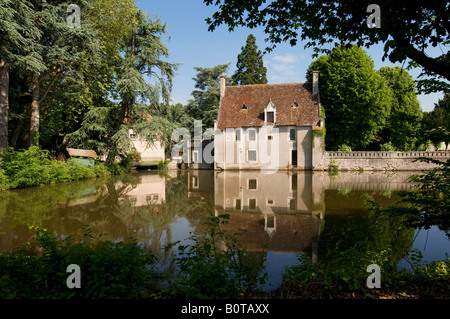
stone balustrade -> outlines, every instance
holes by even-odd
[[[433,168],[436,164],[418,160],[420,158],[430,158],[441,161],[445,161],[450,159],[450,151],[408,151],[404,152],[396,151],[328,151],[323,153],[321,158],[314,163],[314,170],[328,170],[331,165],[340,170],[357,170],[361,171],[368,170],[378,171],[382,170],[386,171],[401,170],[405,170],[418,171]]]

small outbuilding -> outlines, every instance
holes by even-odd
[[[73,158],[74,159],[83,166],[94,166],[95,162],[95,161],[98,157],[97,153],[93,150],[77,149],[71,148],[67,148],[66,150],[68,154],[69,158]]]

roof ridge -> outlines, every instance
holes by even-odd
[[[234,87],[241,87],[258,86],[270,86],[287,85],[296,85],[309,83],[311,83],[306,81],[304,82],[299,82],[285,83],[281,83],[263,84],[255,84],[237,85],[230,85],[226,86],[227,88]]]

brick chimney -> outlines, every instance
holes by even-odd
[[[222,73],[220,77],[220,98],[224,97],[225,91],[226,82],[224,73]]]
[[[319,93],[319,71],[313,71],[312,88],[312,93],[313,95],[318,97]]]
[[[313,71],[312,86],[312,95],[315,100],[318,104],[318,108],[319,118],[321,119],[319,123],[319,127],[322,127],[323,125],[322,115],[320,102],[319,85],[319,71]]]

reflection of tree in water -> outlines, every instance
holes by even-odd
[[[133,239],[140,243],[150,250],[157,254],[162,258],[168,257],[164,252],[164,247],[172,241],[172,231],[171,224],[175,223],[178,218],[187,218],[192,224],[196,225],[213,205],[194,199],[187,198],[187,181],[181,177],[173,178],[161,176],[161,180],[165,185],[165,199],[159,202],[147,198],[145,205],[136,206],[136,198],[127,196],[132,189],[141,183],[141,174],[131,174],[123,176],[119,179],[113,178],[107,180],[103,188],[98,191],[98,196],[94,203],[90,203],[75,207],[68,207],[64,213],[66,219],[70,219],[72,226],[78,225],[72,229],[81,229],[85,225],[91,228],[93,234],[102,234],[103,239],[116,241]]]
[[[320,237],[319,252],[319,261],[327,264],[330,269],[349,265],[343,265],[342,253],[351,252],[355,258],[362,257],[384,251],[388,252],[388,256],[392,262],[397,263],[408,253],[414,237],[414,229],[404,226],[400,217],[395,218],[382,216],[368,209],[361,209],[365,200],[372,200],[384,206],[396,201],[391,194],[387,198],[383,192],[353,191],[344,195],[337,190],[326,190],[326,221]]]
[[[56,228],[60,234],[68,234],[64,230],[71,226],[66,224],[63,212],[70,202],[79,197],[83,197],[83,191],[87,189],[94,190],[100,189],[104,183],[106,179],[93,179],[93,180],[73,182],[22,189],[4,191],[0,192],[0,231],[1,251],[8,251],[17,248],[25,242],[29,240],[33,234],[28,227],[33,226],[45,226],[52,230]]]
[[[164,253],[164,247],[173,241],[173,237],[171,225],[181,218],[187,219],[195,234],[206,231],[205,220],[214,209],[213,201],[188,197],[188,181],[186,176],[178,172],[177,177],[160,176],[165,195],[163,200],[157,201],[149,199],[144,203],[136,204],[136,198],[128,195],[136,187],[142,184],[142,173],[130,174],[102,179],[97,179],[18,190],[0,192],[0,250],[5,251],[10,251],[11,247],[19,247],[24,243],[32,238],[33,232],[28,226],[42,226],[57,234],[61,239],[68,236],[79,239],[85,234],[86,228],[90,228],[92,237],[100,235],[102,240],[120,241],[135,240],[162,257],[167,257]]]
[[[181,172],[180,171],[176,179],[172,179],[169,184],[166,184],[166,201],[167,203],[166,210],[176,211],[178,217],[186,218],[193,229],[193,234],[199,234],[207,232],[207,222],[210,216],[209,214],[214,212],[214,199],[210,200],[201,199],[195,197],[191,198],[188,196],[189,190],[189,186],[188,175]],[[214,195],[214,189],[208,190]]]

